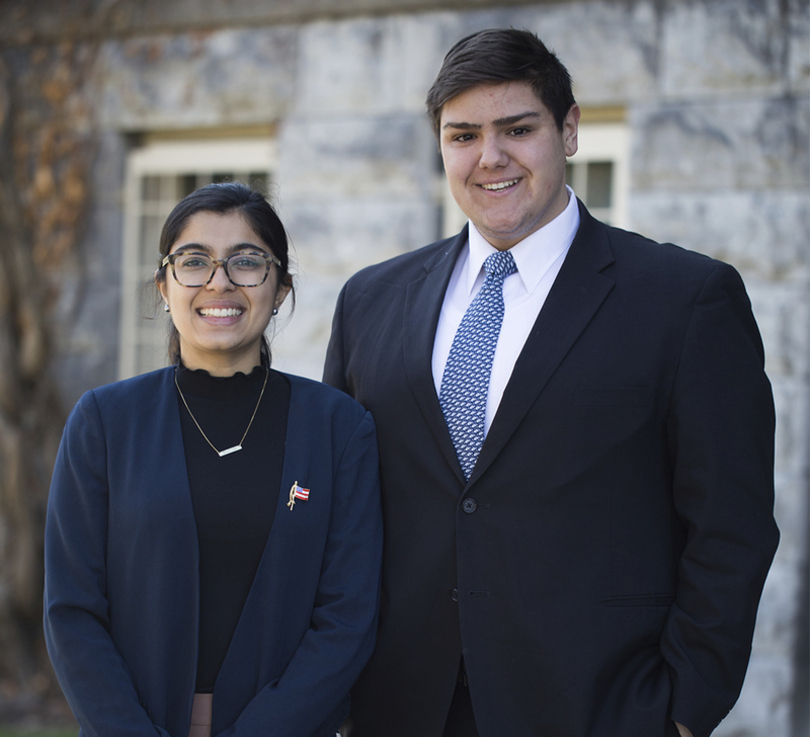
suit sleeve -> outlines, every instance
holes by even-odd
[[[676,511],[686,531],[686,542],[680,561],[677,595],[660,645],[672,677],[672,719],[691,729],[695,737],[707,737],[738,699],[747,666],[759,598],[779,538],[773,515],[774,411],[771,389],[763,368],[764,356],[759,334],[741,278],[733,268],[722,264],[709,276],[692,310],[674,386],[668,430],[674,467],[673,496]]]
[[[323,382],[347,393],[351,393],[346,380],[344,349],[344,312],[347,286],[344,286],[338,298],[332,324],[332,330],[326,356],[323,377]]]
[[[382,520],[379,491],[378,460],[375,427],[370,414],[366,412],[353,432],[336,465],[333,490],[333,506],[315,606],[310,627],[281,677],[265,687],[253,698],[234,725],[220,733],[220,737],[266,734],[276,737],[320,736],[331,726],[333,733],[345,715],[330,711],[344,699],[372,652],[375,641],[379,602],[382,549]]]
[[[84,395],[68,419],[56,461],[49,497],[45,536],[44,629],[48,651],[58,679],[73,712],[85,735],[103,737],[114,734],[120,737],[168,736],[167,732],[152,723],[140,701],[128,670],[109,634],[109,605],[106,595],[106,569],[108,489],[104,432],[94,396],[91,392]]]

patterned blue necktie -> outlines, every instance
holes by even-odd
[[[484,262],[485,281],[465,313],[454,338],[443,375],[440,390],[440,404],[465,477],[469,479],[483,444],[487,395],[494,354],[504,315],[503,288],[504,279],[517,270],[512,254],[508,250],[489,255]]]

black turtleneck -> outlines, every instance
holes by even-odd
[[[200,606],[199,651],[196,691],[211,692],[241,614],[267,541],[277,505],[282,472],[290,394],[290,381],[276,371],[270,370],[265,391],[241,451],[220,458],[205,440],[181,401],[180,412],[186,462],[199,543],[200,567]],[[238,444],[254,411],[265,377],[265,368],[259,366],[249,375],[239,373],[229,377],[214,377],[202,370],[191,371],[180,366],[177,375],[178,383],[193,415],[213,445],[222,450]]]

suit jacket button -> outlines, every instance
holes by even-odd
[[[477,510],[477,504],[474,499],[468,498],[463,501],[462,505],[462,509],[466,514],[471,514]]]
[[[459,596],[457,587],[450,590],[450,597],[452,601],[457,602],[459,601]]]

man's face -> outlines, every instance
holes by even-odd
[[[476,86],[454,97],[443,106],[439,123],[441,152],[451,191],[461,209],[490,243],[499,250],[508,249],[552,220],[564,210],[568,202],[565,180],[566,157],[576,153],[579,109],[575,104],[568,113],[561,132],[558,128],[552,114],[525,81]]]

